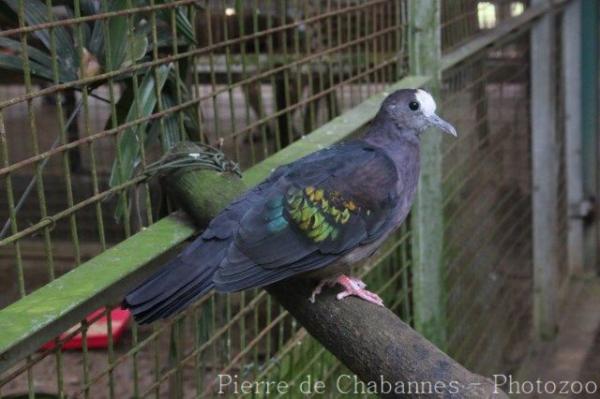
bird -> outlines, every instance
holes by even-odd
[[[309,299],[313,303],[325,286],[340,285],[344,289],[337,294],[339,301],[352,295],[382,307],[384,302],[378,295],[367,290],[364,282],[350,275],[350,265],[372,255],[389,235],[404,222],[412,205],[419,178],[420,168],[419,154],[422,134],[432,126],[455,137],[458,133],[453,126],[436,114],[436,103],[431,94],[422,89],[400,89],[387,96],[362,137],[332,145],[276,169],[263,181],[234,200],[215,217],[204,231],[176,257],[124,297],[121,306],[130,310],[138,324],[145,324],[177,314],[201,296],[212,290],[226,293],[267,286],[289,278],[307,278],[318,281]]]

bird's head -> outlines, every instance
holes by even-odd
[[[457,136],[456,130],[452,125],[441,118],[435,113],[436,109],[436,103],[432,96],[424,90],[420,89],[403,89],[394,92],[386,97],[383,103],[380,111],[388,115],[400,128],[411,129],[419,133],[430,127],[436,127],[445,132],[453,136]]]

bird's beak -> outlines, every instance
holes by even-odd
[[[428,120],[432,126],[434,126],[440,129],[446,133],[451,135],[455,137],[457,137],[457,132],[455,128],[449,123],[441,118],[437,115],[436,114],[432,114],[432,115],[428,117]]]

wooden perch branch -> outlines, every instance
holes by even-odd
[[[329,289],[319,296],[314,304],[307,300],[314,286],[309,281],[297,279],[293,281],[287,281],[267,288],[268,292],[292,314],[303,326],[306,330],[360,378],[364,382],[376,381],[380,389],[380,396],[385,397],[486,398],[508,398],[490,380],[472,373],[441,351],[400,319],[390,310],[353,297],[346,298],[342,301],[337,300],[334,293],[335,288]],[[396,387],[407,392],[410,388],[414,395],[409,395],[393,392]],[[386,392],[385,382],[391,383],[390,392]],[[421,392],[415,395],[415,389]],[[438,393],[434,392],[437,385]]]
[[[379,395],[389,397],[483,398],[508,398],[505,394],[496,388],[491,381],[469,371],[438,349],[389,310],[355,298],[348,298],[342,301],[337,301],[332,288],[320,295],[314,304],[307,301],[315,283],[298,278],[268,287],[267,291],[301,323],[307,331],[339,359],[364,382],[374,381],[380,385]],[[163,180],[163,184],[176,201],[191,212],[194,219],[202,225],[240,191],[240,181],[230,175],[202,170],[178,171]],[[417,385],[428,392],[406,395],[412,384],[412,393]],[[402,388],[404,393],[397,391]]]

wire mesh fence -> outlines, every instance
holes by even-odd
[[[2,204],[0,219],[8,221],[0,236],[3,281],[1,306],[6,306],[161,217],[161,199],[154,195],[155,188],[129,169],[140,170],[180,139],[192,139],[221,147],[226,154],[247,168],[360,102],[406,74],[405,2],[389,1],[265,1],[89,2],[81,0],[69,3],[6,1],[0,43],[6,50],[1,65],[13,76],[23,77],[18,83],[7,79],[0,106]],[[112,308],[101,310],[4,374],[0,381],[0,395],[50,393],[70,397],[162,397],[169,392],[176,397],[214,393],[217,372],[228,372],[243,378],[278,375],[293,381],[304,374],[337,376],[342,367],[262,291],[205,298],[179,318],[156,327],[132,329],[116,346],[111,327]],[[407,231],[390,245],[388,258],[373,268],[368,277],[395,309],[409,320]],[[109,349],[100,352],[88,346],[88,336],[91,330],[106,329]],[[82,352],[62,352],[62,348],[72,337],[81,337]]]
[[[533,188],[530,107],[530,38],[526,32],[488,50],[478,53],[460,65],[444,72],[444,105],[458,123],[462,136],[444,150],[445,232],[445,255],[449,337],[448,346],[450,353],[468,367],[486,374],[515,372],[527,352],[532,326],[532,291],[533,285],[532,218],[531,196]],[[560,26],[562,14],[556,14],[553,74],[556,87],[555,122],[557,131],[559,181],[557,194],[559,251],[560,283],[561,289],[568,280],[566,237],[568,214],[566,202],[565,160],[564,99],[560,62],[561,48]],[[461,112],[464,108],[472,109],[471,113]]]
[[[100,312],[74,328],[6,373],[0,381],[3,394],[22,392],[52,393],[58,396],[102,398],[119,397],[211,397],[222,392],[236,396],[245,392],[252,396],[268,394],[268,387],[234,388],[244,381],[286,381],[293,392],[308,377],[327,382],[331,387],[338,383],[341,390],[351,391],[353,380],[348,378],[339,379],[340,375],[350,374],[335,358],[306,333],[283,308],[273,302],[265,291],[254,291],[226,296],[210,294],[173,320],[154,327],[132,325],[132,332],[115,345],[110,327],[111,309]],[[389,308],[402,315],[405,320],[410,321],[409,255],[408,250],[409,234],[404,230],[384,249],[384,259],[367,266],[365,280],[387,301]],[[95,350],[86,346],[91,328],[107,331],[109,339],[107,350]],[[84,344],[81,352],[62,352],[61,347],[77,334]],[[276,388],[270,387],[272,395]]]
[[[443,52],[448,52],[459,47],[470,39],[482,34],[488,30],[493,28],[503,21],[521,15],[527,8],[529,1],[490,1],[468,0],[452,0],[441,2],[441,14],[442,22],[441,26],[442,48]]]
[[[37,277],[27,275],[28,264],[47,263],[49,279],[74,266],[61,260],[71,253],[77,264],[156,219],[157,200],[146,183],[134,195],[130,191],[141,180],[124,169],[142,168],[181,138],[189,138],[221,146],[228,155],[246,168],[367,98],[406,73],[403,3],[380,1],[360,2],[285,2],[255,1],[251,8],[247,2],[180,2],[135,8],[127,2],[116,2],[107,9],[91,9],[87,15],[80,10],[40,5],[40,24],[12,2],[19,24],[3,31],[1,38],[13,44],[33,42],[29,51],[36,54],[39,37],[66,36],[65,25],[82,34],[92,29],[89,46],[94,46],[93,33],[118,28],[131,39],[129,45],[144,47],[110,71],[101,56],[109,51],[98,49],[81,73],[64,82],[57,64],[57,79],[46,84],[34,69],[36,59],[24,53],[9,54],[12,61],[31,65],[25,73],[25,84],[10,89],[1,105],[5,139],[2,144],[7,154],[0,172],[9,186],[1,198],[3,227],[0,241],[3,259],[16,259],[17,267],[7,281],[19,281],[13,300],[48,280],[33,282]],[[43,247],[28,240],[43,235]],[[49,55],[58,58],[59,51],[50,45]],[[135,136],[144,137],[145,145],[138,145]],[[67,37],[65,47],[76,39]],[[60,11],[66,19],[57,19]]]
[[[408,74],[408,9],[406,1],[361,0],[136,1],[132,0],[55,2],[5,0],[0,3],[0,67],[6,74],[0,93],[0,268],[1,309],[164,216],[169,208],[153,183],[137,173],[180,140],[190,139],[217,146],[244,168],[257,163]],[[443,151],[444,279],[449,354],[482,375],[516,367],[530,338],[532,275],[530,97],[529,37],[527,30],[477,54],[443,73],[441,111],[459,129],[459,140],[445,143]],[[338,377],[348,371],[263,291],[256,290],[232,295],[208,295],[172,320],[151,327],[134,325],[122,336],[114,336],[110,322],[118,297],[106,301],[114,305],[99,311],[0,375],[0,398],[19,393],[91,398],[150,397],[210,397],[219,392],[219,375],[229,374],[235,381],[285,381],[297,386],[309,375],[344,390],[355,381]],[[412,323],[411,232],[406,226],[382,248],[380,257],[360,269],[368,283],[406,322]],[[446,54],[527,9],[528,2],[442,0],[442,49]],[[87,336],[99,329],[107,333],[107,349],[94,349]],[[82,351],[62,351],[73,337],[82,339]],[[567,223],[564,190],[560,195],[561,227]],[[264,396],[266,386],[245,396]],[[327,393],[338,397],[339,389]]]
[[[448,145],[444,152],[444,167],[445,267],[449,337],[448,342],[450,353],[468,367],[487,373],[509,367],[524,354],[531,327],[532,254],[531,229],[531,159],[529,109],[529,37],[524,34],[501,46],[480,52],[462,64],[444,73],[446,90],[443,95],[445,107],[455,119],[462,134],[457,141]],[[464,108],[472,109],[469,113],[461,112]]]
[[[569,211],[567,194],[566,147],[566,135],[569,134],[565,125],[566,114],[565,107],[565,78],[560,59],[563,49],[562,37],[560,33],[562,28],[563,13],[557,13],[555,24],[555,38],[554,57],[556,61],[553,66],[553,73],[556,83],[556,100],[555,123],[557,131],[557,149],[559,164],[557,204],[558,208],[558,222],[556,234],[558,238],[559,250],[559,257],[558,261],[560,274],[560,289],[564,292],[565,284],[568,280],[569,275],[567,238],[569,215]]]

